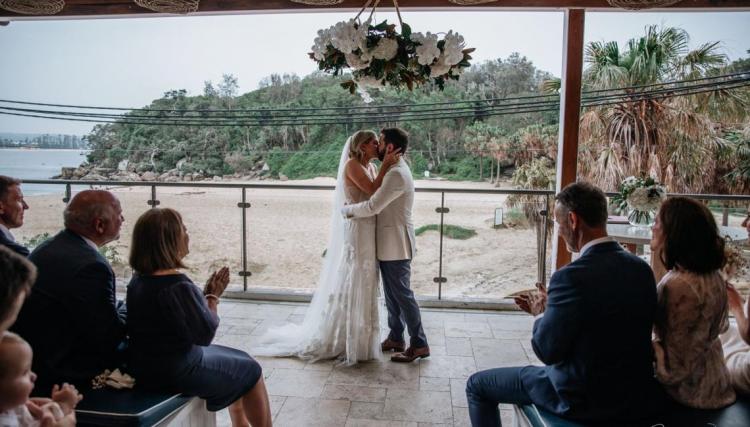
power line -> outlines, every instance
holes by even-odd
[[[328,114],[281,116],[269,117],[227,115],[210,117],[170,117],[143,115],[135,113],[125,114],[107,114],[18,108],[0,106],[0,114],[48,119],[104,123],[181,126],[230,126],[253,127],[276,126],[320,125],[388,122],[470,118],[511,114],[551,111],[558,108],[559,103],[557,99],[546,101],[508,103],[501,105],[465,108],[441,108],[425,111],[407,111],[385,112],[378,114],[353,113],[332,115]],[[597,106],[628,102],[638,102],[648,99],[657,99],[739,88],[750,85],[750,73],[737,73],[732,75],[732,79],[721,82],[696,84],[672,88],[663,88],[649,91],[626,93],[618,93],[595,96],[583,96],[582,103],[583,107]],[[181,110],[182,114],[196,113],[196,110]],[[411,106],[421,106],[430,104],[415,104]],[[708,78],[693,81],[709,81]],[[249,119],[244,122],[238,119]],[[735,78],[742,75],[747,77]]]
[[[392,104],[369,106],[323,107],[305,107],[272,109],[268,108],[252,109],[203,109],[187,110],[144,108],[86,106],[63,104],[43,103],[24,101],[0,99],[1,103],[6,103],[52,107],[99,110],[130,111],[134,110],[160,112],[173,112],[177,111],[210,113],[219,112],[234,112],[238,111],[263,113],[288,111],[292,112],[328,110],[334,111],[369,110],[383,108],[430,107],[438,105],[471,104],[477,104],[552,97],[557,97],[557,94],[542,94],[540,95],[527,95],[514,97],[465,100],[458,100],[416,104]],[[691,79],[677,80],[667,82],[636,85],[607,89],[599,89],[586,91],[582,93],[597,93],[619,91],[626,91],[650,87],[706,81],[720,80],[744,75],[750,77],[750,72],[739,72]]]

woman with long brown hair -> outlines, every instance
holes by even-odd
[[[652,250],[659,253],[668,272],[658,284],[658,308],[654,330],[656,337],[654,344],[657,379],[662,383],[669,395],[679,403],[696,408],[721,408],[734,402],[735,396],[724,360],[719,334],[728,329],[728,310],[726,285],[719,271],[725,263],[724,241],[718,233],[716,222],[708,208],[699,202],[685,197],[673,197],[664,202],[660,209],[653,227]]]
[[[139,385],[149,388],[198,396],[206,400],[208,409],[215,412],[228,406],[233,426],[267,427],[271,425],[269,401],[259,364],[246,353],[232,348],[211,344],[219,323],[217,308],[220,297],[228,284],[229,274],[226,266],[213,274],[202,291],[185,275],[178,270],[185,268],[183,258],[189,253],[189,237],[179,212],[168,208],[155,208],[147,211],[139,218],[134,227],[129,262],[135,273],[128,286],[127,294],[130,367]]]

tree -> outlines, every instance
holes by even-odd
[[[231,98],[237,95],[239,89],[238,80],[234,75],[230,74],[223,74],[221,82],[218,85],[218,93],[220,97],[227,98]]]
[[[589,89],[609,89],[626,87],[625,96],[633,100],[612,105],[594,107],[584,110],[580,121],[581,147],[579,161],[580,174],[587,179],[598,183],[606,190],[615,190],[623,178],[629,176],[649,175],[666,184],[670,191],[679,192],[715,191],[724,185],[720,181],[724,178],[717,173],[717,156],[723,142],[720,121],[747,119],[747,90],[735,91],[714,91],[686,96],[644,99],[638,97],[642,90],[639,86],[708,76],[723,72],[727,64],[727,57],[719,51],[719,42],[707,43],[693,50],[688,50],[689,36],[684,30],[672,27],[647,26],[645,35],[630,40],[625,50],[621,49],[617,42],[591,42],[586,49],[586,62],[588,66],[584,73],[584,88]],[[557,87],[554,82],[547,85],[548,89]]]
[[[211,81],[207,80],[208,81],[204,81],[204,87],[203,96],[211,98],[216,97],[218,96],[218,92]]]

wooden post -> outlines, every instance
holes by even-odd
[[[564,16],[563,63],[560,103],[558,148],[556,182],[556,193],[567,185],[576,181],[579,128],[581,104],[581,89],[583,66],[585,10],[581,9],[567,9]],[[555,237],[553,250],[554,264],[557,270],[571,261],[571,255],[567,250],[564,242],[560,236]]]

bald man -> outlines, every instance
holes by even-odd
[[[65,229],[36,248],[28,257],[38,269],[38,278],[12,329],[30,343],[34,351],[33,369],[38,375],[33,395],[40,396],[48,395],[53,384],[68,382],[83,385],[105,369],[112,369],[118,366],[125,337],[125,307],[115,299],[115,276],[107,260],[98,252],[98,248],[118,238],[123,220],[120,203],[112,193],[102,190],[86,190],[75,195],[64,211]]]

